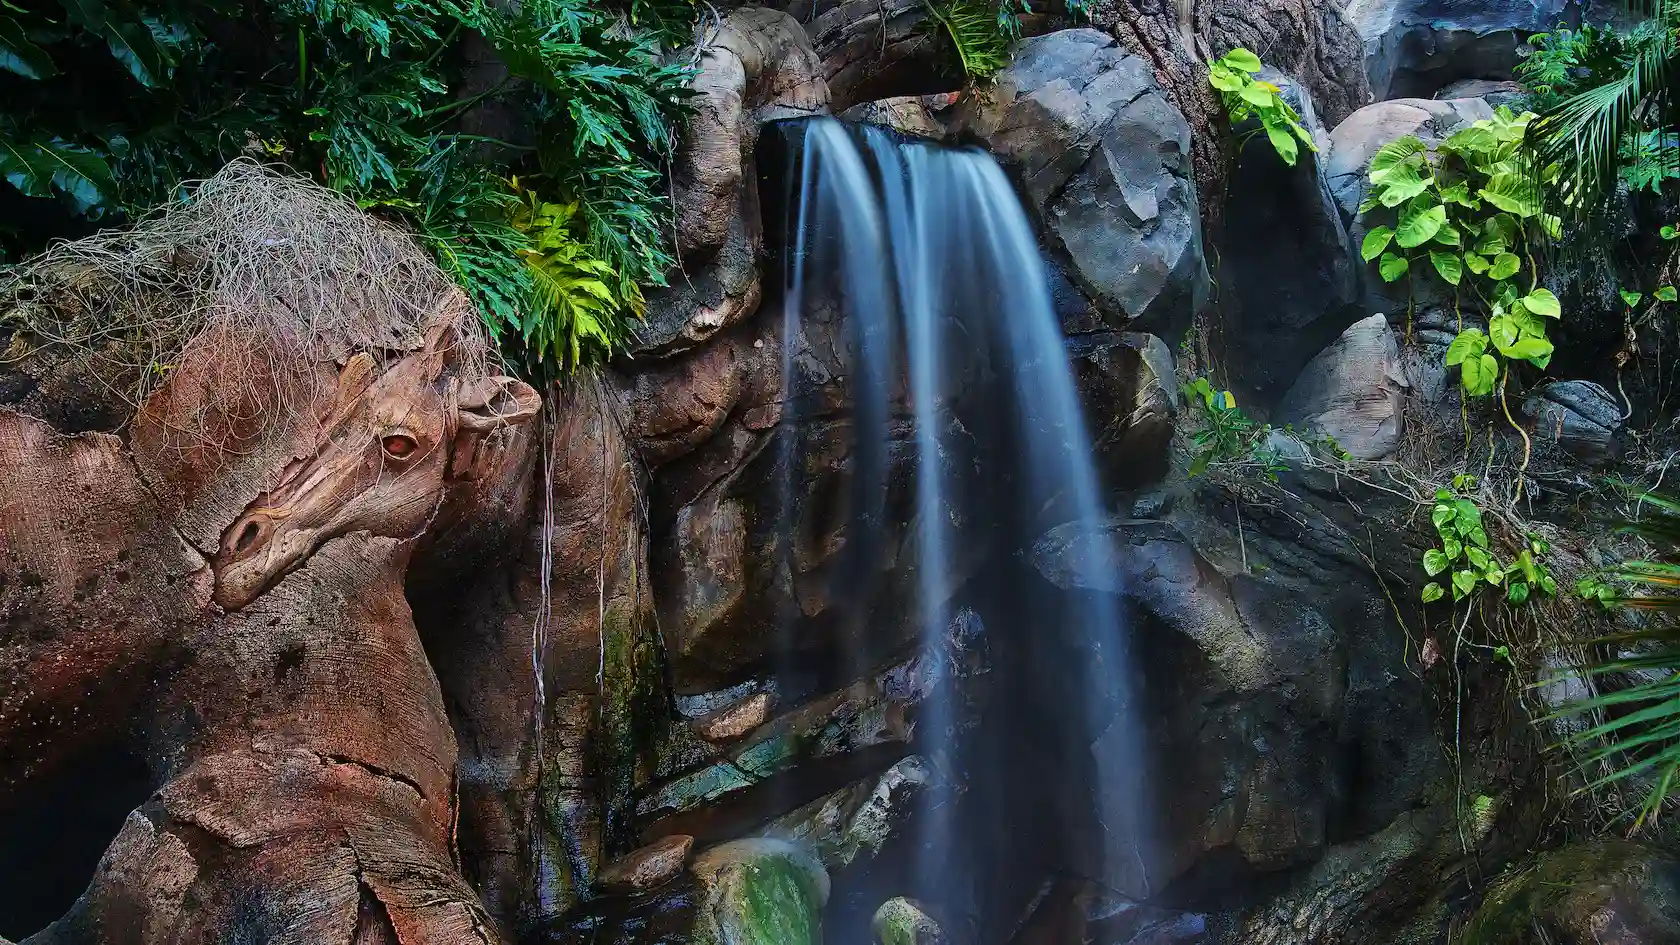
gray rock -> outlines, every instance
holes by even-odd
[[[1372,93],[1377,100],[1430,95],[1460,79],[1510,79],[1519,57],[1519,50],[1526,34],[1553,29],[1562,21],[1578,26],[1581,11],[1576,0],[1351,0],[1345,11],[1365,44],[1367,73]]]
[[[698,856],[690,868],[702,888],[692,941],[714,942],[720,945],[821,945],[821,911],[831,891],[827,871],[807,849],[782,840],[761,838],[735,841],[709,849]]]
[[[1067,344],[1096,458],[1106,483],[1114,489],[1131,489],[1158,479],[1166,472],[1168,452],[1179,402],[1172,352],[1154,335],[1106,331],[1069,338]]]
[[[1465,79],[1451,84],[1437,91],[1432,98],[1445,101],[1472,98],[1481,99],[1493,107],[1506,106],[1519,111],[1530,95],[1529,91],[1518,82],[1487,79]]]
[[[1384,315],[1375,314],[1350,326],[1338,340],[1311,361],[1279,404],[1273,422],[1289,424],[1309,433],[1330,435],[1346,451],[1357,459],[1371,460],[1385,458],[1397,448],[1402,434],[1406,381],[1400,360],[1397,340]]]
[[[1211,338],[1219,361],[1227,367],[1228,382],[1245,402],[1271,406],[1310,359],[1365,311],[1360,307],[1360,258],[1322,170],[1325,157],[1302,148],[1295,167],[1284,163],[1264,134],[1246,139],[1229,184],[1219,274],[1223,287],[1220,318]],[[1268,68],[1260,77],[1277,85],[1324,149],[1330,140],[1305,89],[1289,77]]]
[[[917,755],[902,759],[877,777],[866,778],[774,820],[764,831],[764,835],[801,843],[811,848],[828,869],[838,871],[861,859],[872,859],[892,837],[904,827],[920,795],[936,775],[932,768]]]
[[[1191,178],[1188,123],[1160,90],[1148,63],[1122,49],[1111,36],[1088,28],[1036,36],[1021,43],[1013,64],[958,109],[951,130],[985,146],[1020,179],[1030,208],[1042,224],[1052,252],[1065,255],[1069,275],[1095,302],[1112,326],[1150,332],[1174,342],[1207,299],[1209,284],[1194,183]]]
[[[944,138],[948,134],[941,116],[958,98],[955,94],[944,95],[904,96],[867,102],[848,109],[839,116],[847,120],[882,126],[906,135],[937,140]]]
[[[685,835],[669,835],[629,853],[610,864],[602,872],[599,882],[605,889],[635,891],[650,889],[658,886],[680,873],[693,846],[694,837]]]
[[[1604,468],[1619,460],[1625,448],[1625,430],[1622,405],[1604,388],[1591,381],[1550,381],[1526,397],[1522,406],[1523,415],[1531,424],[1532,434],[1537,446],[1555,448],[1593,468]]]
[[[877,910],[872,919],[871,927],[877,945],[946,945],[947,939],[942,929],[927,913],[921,903],[900,896],[885,901]]]

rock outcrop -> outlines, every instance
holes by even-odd
[[[1273,421],[1312,435],[1328,435],[1353,458],[1368,460],[1383,459],[1398,447],[1403,429],[1406,380],[1395,335],[1384,315],[1376,313],[1356,323],[1309,363],[1276,408]]]
[[[1465,79],[1509,80],[1519,57],[1519,48],[1528,34],[1550,30],[1562,23],[1579,24],[1582,4],[1575,0],[1352,0],[1345,10],[1365,46],[1365,64],[1371,92],[1377,100],[1431,96],[1448,84]]]

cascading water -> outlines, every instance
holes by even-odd
[[[1107,594],[1051,596],[1024,577],[1022,561],[1036,538],[1056,525],[1072,528],[1090,543],[1106,540],[1102,500],[1086,428],[1036,242],[1018,199],[1000,167],[984,152],[909,141],[881,129],[811,118],[786,135],[798,144],[793,164],[783,340],[788,396],[784,412],[784,527],[791,537],[797,517],[800,384],[796,361],[804,322],[818,307],[838,308],[846,323],[852,377],[852,524],[843,567],[854,622],[867,619],[885,540],[891,427],[900,416],[913,422],[915,500],[909,536],[921,644],[944,671],[915,716],[917,749],[949,775],[929,788],[915,820],[914,880],[922,895],[970,916],[985,898],[985,862],[1055,838],[1030,835],[995,841],[988,832],[1034,833],[1047,821],[1089,849],[1074,860],[1087,878],[1134,899],[1148,893],[1143,752],[1121,612]],[[948,644],[954,620],[978,612],[992,645],[1011,655],[998,705],[1039,704],[1061,735],[1043,738],[1037,758],[1069,770],[1038,773],[1038,781],[1077,780],[1083,810],[1069,811],[1027,772],[999,770],[1035,756],[1015,745],[1031,733],[1000,734],[984,719],[970,731],[959,724],[959,687],[951,679]],[[1052,809],[1024,820],[1019,796],[1037,791],[1032,802]],[[990,780],[1025,786],[988,792]]]

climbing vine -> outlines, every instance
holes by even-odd
[[[1508,603],[1523,604],[1535,593],[1550,597],[1556,594],[1555,580],[1542,559],[1550,552],[1550,544],[1536,535],[1527,535],[1525,546],[1509,564],[1502,562],[1491,548],[1481,509],[1467,495],[1477,484],[1474,476],[1462,474],[1455,477],[1452,490],[1437,490],[1431,516],[1438,542],[1421,556],[1423,569],[1430,578],[1446,574],[1454,602],[1465,600],[1481,588],[1503,588]],[[1422,590],[1422,602],[1429,603],[1442,599],[1448,592],[1439,581],[1430,581]]]
[[[1404,136],[1378,150],[1367,171],[1371,187],[1359,212],[1393,222],[1372,227],[1363,241],[1362,257],[1376,264],[1382,279],[1392,283],[1417,272],[1437,278],[1453,289],[1457,307],[1467,298],[1488,314],[1488,331],[1462,326],[1446,353],[1446,365],[1459,367],[1461,387],[1469,397],[1486,396],[1501,388],[1515,361],[1546,368],[1554,351],[1547,324],[1562,317],[1561,305],[1554,293],[1540,285],[1534,250],[1541,240],[1560,236],[1561,220],[1545,210],[1539,184],[1523,150],[1524,135],[1533,114],[1517,116],[1502,107],[1494,118],[1478,121],[1441,142],[1433,152],[1416,136]]]
[[[1272,83],[1256,78],[1263,66],[1259,57],[1247,48],[1237,47],[1209,65],[1209,83],[1218,90],[1233,125],[1239,125],[1251,119],[1259,120],[1259,127],[1247,135],[1242,141],[1264,133],[1280,157],[1291,167],[1297,163],[1301,146],[1312,152],[1318,151],[1311,134],[1301,123],[1300,116],[1283,97],[1281,88]]]

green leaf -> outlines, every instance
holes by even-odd
[[[1488,272],[1491,264],[1486,257],[1473,252],[1466,253],[1464,258],[1466,267],[1474,274],[1478,275],[1482,275]]]
[[[1407,259],[1392,252],[1384,252],[1379,263],[1379,273],[1385,282],[1392,283],[1406,274],[1409,268],[1409,263]]]
[[[57,69],[49,55],[32,41],[18,22],[10,17],[0,16],[0,70],[8,71],[28,79],[40,80],[57,74]]]
[[[1525,174],[1515,171],[1494,173],[1479,193],[1481,197],[1500,209],[1521,218],[1530,218],[1542,212],[1542,204],[1531,182]]]
[[[1519,339],[1502,352],[1511,358],[1529,361],[1543,367],[1548,363],[1554,349],[1552,343],[1544,338],[1526,336]]]
[[[1474,571],[1461,570],[1453,573],[1452,577],[1453,595],[1455,601],[1461,600],[1472,592],[1478,580],[1479,576]]]
[[[1397,207],[1425,193],[1431,184],[1432,179],[1423,177],[1416,166],[1408,164],[1400,164],[1386,171],[1380,179],[1374,179],[1373,184],[1377,189],[1379,202],[1386,207]]]
[[[1499,375],[1499,363],[1493,356],[1488,354],[1482,354],[1476,357],[1465,359],[1461,365],[1461,383],[1466,393],[1471,396],[1484,396],[1492,393]]]
[[[1632,308],[1638,305],[1644,296],[1641,293],[1624,290],[1619,290],[1619,295],[1627,306]]]
[[[1467,208],[1474,209],[1480,206],[1480,201],[1470,194],[1468,182],[1463,179],[1440,190],[1442,203],[1456,204]]]
[[[1263,67],[1260,59],[1254,52],[1242,47],[1236,47],[1224,55],[1219,62],[1233,69],[1252,74],[1260,72]]]
[[[1408,135],[1397,139],[1382,147],[1374,154],[1368,167],[1368,176],[1372,183],[1384,183],[1397,171],[1409,172],[1411,177],[1417,177],[1417,171],[1411,159],[1425,152],[1427,148],[1423,141],[1414,135]]]
[[[1673,225],[1663,225],[1660,230],[1660,234],[1662,239],[1671,241],[1680,237],[1680,230]]]
[[[1472,546],[1466,550],[1467,559],[1473,568],[1484,572],[1489,569],[1491,560],[1490,555],[1483,549]]]
[[[1529,596],[1529,586],[1526,582],[1520,581],[1513,581],[1507,587],[1507,599],[1510,603],[1517,604],[1525,603]]]
[[[1396,241],[1402,248],[1414,248],[1430,241],[1446,223],[1446,208],[1438,203],[1425,209],[1418,209],[1415,205],[1402,215],[1396,230]]]
[[[1421,596],[1423,603],[1430,603],[1441,599],[1444,595],[1444,591],[1438,582],[1430,582],[1423,587]]]
[[[1296,138],[1287,130],[1268,123],[1265,128],[1269,140],[1280,157],[1288,165],[1292,167],[1297,163],[1299,152]]]
[[[1455,515],[1455,511],[1452,506],[1441,504],[1436,504],[1432,512],[1432,523],[1439,531],[1443,526],[1452,521]]]
[[[1521,259],[1515,255],[1510,253],[1501,253],[1495,259],[1488,273],[1488,277],[1496,281],[1503,281],[1515,275],[1521,269]]]
[[[1450,562],[1445,553],[1440,550],[1431,548],[1425,552],[1422,559],[1422,563],[1426,574],[1432,577],[1448,569]]]
[[[15,137],[0,135],[0,175],[25,195],[33,197],[50,197],[56,192],[68,197],[81,214],[91,214],[115,196],[115,186],[111,169],[105,158],[90,149],[55,138],[44,140],[20,140]]]
[[[1540,582],[1540,588],[1547,596],[1555,596],[1556,592],[1556,586],[1554,578],[1549,573],[1541,575]]]
[[[1268,84],[1259,82],[1249,82],[1239,92],[1239,96],[1245,101],[1259,109],[1269,109],[1276,105],[1277,94]]]
[[[1661,286],[1652,294],[1656,299],[1663,302],[1675,302],[1680,296],[1674,286]]]
[[[1463,271],[1463,261],[1455,254],[1431,251],[1430,258],[1435,269],[1444,281],[1455,286],[1459,285],[1462,279]]]
[[[1462,233],[1449,222],[1439,230],[1433,241],[1444,246],[1456,248],[1462,246]]]
[[[1457,365],[1484,352],[1487,345],[1487,338],[1479,329],[1469,328],[1460,332],[1450,344],[1445,357],[1445,364],[1449,366]]]
[[[1543,316],[1553,318],[1561,318],[1561,304],[1557,297],[1550,290],[1543,288],[1537,288],[1522,299],[1522,304],[1530,311]]]
[[[60,0],[71,21],[105,40],[112,54],[138,82],[147,87],[158,87],[169,80],[175,64],[174,51],[161,43],[158,36],[148,24],[126,17],[113,17],[104,0]]]
[[[1245,77],[1239,75],[1228,68],[1216,62],[1210,69],[1209,80],[1211,85],[1216,89],[1222,92],[1240,92],[1248,83]]]
[[[1388,247],[1394,236],[1394,231],[1386,226],[1377,226],[1367,233],[1363,241],[1361,250],[1364,261],[1369,262],[1377,258]]]
[[[1499,312],[1490,319],[1488,333],[1496,348],[1502,353],[1507,353],[1507,349],[1520,337],[1521,333],[1520,327],[1515,317],[1507,313]]]

